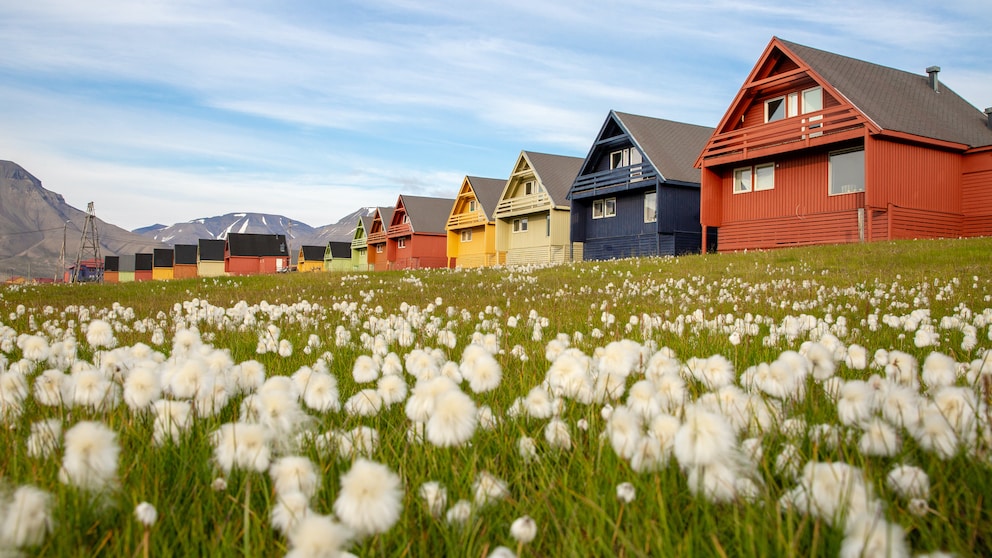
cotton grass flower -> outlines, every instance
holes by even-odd
[[[354,537],[354,533],[345,525],[336,521],[330,516],[312,514],[306,514],[288,534],[289,548],[286,558],[334,558],[346,556],[345,550]]]
[[[146,527],[152,527],[157,521],[158,517],[158,513],[155,507],[151,504],[147,502],[141,502],[135,507],[134,514],[139,523],[140,523]]]
[[[65,433],[63,462],[59,474],[59,480],[64,484],[73,485],[84,490],[99,491],[115,486],[120,449],[115,433],[101,423],[89,421],[85,421],[76,424]]]
[[[898,525],[887,521],[874,513],[866,513],[853,518],[846,530],[839,554],[839,558],[859,558],[873,556],[892,558],[901,558],[910,556],[909,548],[905,540],[905,531]]]
[[[518,453],[525,463],[530,463],[538,459],[537,450],[537,444],[533,438],[526,436],[521,436],[517,442]]]
[[[447,523],[455,525],[464,525],[470,519],[472,512],[472,503],[464,499],[458,501],[449,508],[445,514],[445,519]]]
[[[517,541],[520,545],[527,544],[533,541],[537,534],[537,526],[535,521],[527,514],[516,519],[511,523],[510,530],[510,534],[513,539]]]
[[[697,405],[692,405],[685,408],[685,420],[675,437],[674,446],[674,453],[680,464],[684,467],[695,467],[713,464],[728,457],[736,444],[736,436],[728,421],[723,415],[706,410]]]
[[[954,384],[956,380],[956,373],[957,365],[953,358],[938,352],[932,352],[925,360],[922,369],[921,379],[924,385],[930,390],[934,390]]]
[[[341,409],[337,379],[330,373],[322,371],[314,371],[309,376],[301,391],[304,404],[310,409],[322,413],[335,412]]]
[[[351,416],[363,416],[361,417],[375,416],[383,408],[383,398],[376,389],[371,388],[367,388],[361,390],[349,398],[344,405],[344,411]]]
[[[218,466],[228,475],[235,468],[250,471],[262,472],[269,468],[272,453],[271,446],[271,433],[264,425],[240,422],[223,424],[212,436],[214,447],[214,459]]]
[[[399,518],[403,503],[403,491],[400,478],[385,465],[362,458],[355,461],[350,470],[340,478],[341,489],[333,505],[335,513],[342,522],[354,531],[358,538],[385,532],[394,525]]]
[[[302,521],[314,513],[310,506],[310,497],[300,492],[277,493],[275,502],[270,511],[270,526],[284,535],[288,535],[295,530]]]
[[[509,491],[506,482],[500,479],[487,471],[480,471],[477,475],[473,483],[474,502],[479,507],[504,499],[509,496]]]
[[[29,457],[36,458],[45,458],[52,454],[59,446],[62,433],[62,424],[60,419],[54,418],[52,419],[47,419],[33,423],[30,428],[31,432],[26,441],[27,451]]]
[[[56,369],[51,369],[43,372],[35,378],[33,386],[33,395],[36,402],[43,406],[56,407],[60,406],[66,403],[71,403],[73,399],[73,393],[71,377]]]
[[[474,401],[466,394],[456,389],[445,391],[436,398],[433,411],[426,423],[426,439],[435,446],[444,447],[458,446],[468,441],[474,434],[477,424],[477,410]]]
[[[418,495],[424,502],[425,506],[432,517],[436,519],[440,518],[447,504],[447,492],[446,488],[436,481],[427,481],[422,484],[418,491]]]
[[[353,366],[352,373],[355,382],[359,384],[373,382],[378,379],[380,371],[379,364],[371,356],[365,355],[360,355],[355,361]]]
[[[891,470],[886,477],[886,486],[901,498],[906,500],[919,499],[928,500],[930,495],[930,483],[929,478],[925,471],[918,467],[910,465],[898,465]]]
[[[395,374],[391,374],[381,376],[377,383],[376,389],[382,399],[384,405],[388,407],[402,402],[406,399],[408,391],[408,387],[403,377]]]
[[[572,446],[571,434],[568,426],[564,421],[557,417],[551,419],[545,427],[544,431],[544,435],[550,447],[562,450],[569,450]]]
[[[49,493],[29,485],[22,485],[15,490],[9,502],[0,503],[0,554],[11,548],[35,547],[43,544],[45,537],[54,529],[54,523],[51,514],[52,497]]]
[[[901,443],[897,432],[890,424],[876,416],[863,425],[863,433],[858,442],[858,446],[862,454],[869,456],[876,456],[891,457],[898,453],[901,447]]]
[[[621,503],[628,504],[632,502],[636,497],[636,489],[632,483],[628,482],[622,482],[616,486],[616,496]]]
[[[310,499],[314,496],[321,485],[321,479],[315,466],[308,458],[300,456],[283,456],[273,462],[269,470],[270,477],[272,478],[274,491],[278,495],[283,495],[298,491]]]
[[[117,342],[114,336],[114,331],[112,326],[107,321],[97,319],[89,322],[86,331],[86,339],[88,344],[95,349],[105,348],[110,349],[116,346]]]

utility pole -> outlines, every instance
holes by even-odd
[[[292,237],[292,228],[293,222],[290,220],[288,220],[288,225],[286,244],[287,252],[288,256],[287,263],[287,272],[292,268],[292,264],[293,254],[291,248],[290,240]]]
[[[94,202],[89,202],[87,208],[87,215],[82,230],[82,235],[79,248],[71,277],[72,283],[77,281],[81,263],[83,261],[84,251],[87,251],[91,259],[95,261],[103,261],[100,252],[96,222]],[[102,280],[102,273],[99,280]]]

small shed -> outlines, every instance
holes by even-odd
[[[136,259],[135,254],[119,255],[119,265],[118,282],[122,283],[135,281],[135,273]]]
[[[155,280],[168,280],[174,278],[174,257],[175,259],[174,249],[153,249],[153,270],[152,278]]]
[[[323,269],[326,271],[351,271],[353,268],[352,253],[352,242],[330,241],[324,250],[323,263]]]
[[[246,275],[282,272],[289,269],[289,254],[285,236],[281,234],[263,234],[229,233],[225,245],[225,269],[227,273],[234,275]]]
[[[225,240],[203,239],[199,239],[198,243],[197,262],[197,274],[201,277],[210,277],[223,276],[227,274],[225,270]]]
[[[194,244],[179,244],[174,246],[174,257],[175,255],[173,270],[174,278],[193,278],[198,276],[197,263],[198,245]]]
[[[103,279],[105,283],[119,283],[119,256],[106,256],[104,259],[104,275]]]
[[[315,272],[324,270],[324,262],[325,246],[305,245],[300,247],[297,260],[297,271],[302,272]]]
[[[134,281],[148,281],[153,279],[153,269],[154,257],[153,253],[136,253],[135,256]]]

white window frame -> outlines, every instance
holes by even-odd
[[[406,241],[407,237],[402,237],[397,240],[397,247],[401,249],[403,249],[407,247],[407,245]]]
[[[461,241],[462,242],[471,242],[472,240],[472,230],[470,229],[465,229],[467,230],[462,230],[460,235]]]
[[[753,185],[753,176],[752,167],[748,166],[749,167],[743,167],[735,168],[733,172],[733,193],[736,194],[748,193],[752,191]],[[743,177],[747,177],[746,185],[743,184]]]
[[[376,247],[376,253],[383,253],[384,249],[384,245],[382,244],[377,244]]]
[[[522,218],[518,218],[513,220],[512,225],[512,233],[518,233],[527,232],[529,227],[528,226],[528,218],[524,217]]]
[[[754,174],[752,182],[753,191],[758,191],[773,190],[775,185],[775,162],[765,163],[754,166]],[[762,170],[771,170],[770,175],[764,175],[766,180],[762,180],[762,175],[758,172]]]
[[[471,199],[469,202],[468,210],[469,212],[473,212],[477,210],[477,205],[478,203],[476,199]]]
[[[551,237],[551,214],[549,213],[546,217],[546,237]]]
[[[604,214],[604,199],[598,199],[592,201],[592,218],[594,220],[603,218]]]
[[[657,191],[650,191],[645,193],[644,202],[644,223],[650,223],[657,222]]]
[[[617,205],[615,196],[610,198],[606,198],[593,200],[592,207],[592,219],[610,218],[616,216],[616,209]]]
[[[610,153],[610,170],[629,166],[629,148],[619,149]]]
[[[408,224],[410,223],[410,219],[408,214],[404,214],[402,221],[403,224]]]
[[[828,153],[828,196],[834,196],[860,193],[865,191],[865,178],[864,147],[858,147],[856,148],[835,151]],[[854,153],[860,153],[861,181],[860,185],[844,185],[844,189],[840,191],[834,185],[834,171],[835,159],[847,155]]]
[[[532,195],[537,192],[536,181],[531,180],[524,183],[524,195]]]
[[[788,114],[787,99],[788,98],[784,95],[773,98],[764,101],[764,122],[766,123],[778,121],[786,118]],[[770,105],[775,102],[779,102],[779,109],[770,114]],[[772,118],[773,115],[779,113],[780,110],[781,115],[776,118]]]
[[[802,102],[801,113],[806,114],[823,110],[823,94],[822,87],[815,87],[806,89],[801,92],[801,98]],[[807,95],[815,92],[819,92],[819,107],[815,109],[808,109],[807,104]]]

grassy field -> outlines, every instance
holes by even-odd
[[[105,285],[22,286],[0,289],[0,507],[0,551],[52,556],[335,555],[330,548],[368,556],[849,556],[949,553],[960,556],[992,556],[992,362],[992,239],[840,245],[753,253],[596,262],[549,267],[341,274],[317,273]],[[230,457],[218,432],[231,425],[262,425],[262,441],[247,461]],[[364,486],[369,498],[350,499],[359,467],[372,461],[392,473]],[[109,454],[91,437],[81,447],[72,427],[93,422],[113,435]],[[313,469],[293,474],[289,491],[277,460],[294,455]],[[318,404],[306,391],[329,375],[335,388]],[[189,417],[161,419],[168,402],[190,405]],[[158,518],[146,526],[134,512],[140,502],[153,504]],[[533,540],[511,524],[528,515],[537,527]],[[350,527],[346,542],[336,545],[329,525]],[[54,378],[59,401],[47,400],[41,384]],[[310,530],[298,526],[303,515],[327,521]],[[138,377],[153,382],[142,405]],[[444,497],[424,498],[425,486],[443,488]],[[398,479],[397,503],[383,487]],[[443,385],[428,378],[447,375],[455,381]],[[634,497],[618,496],[628,482]],[[23,486],[42,491],[31,500]],[[292,386],[270,378],[295,377]]]

